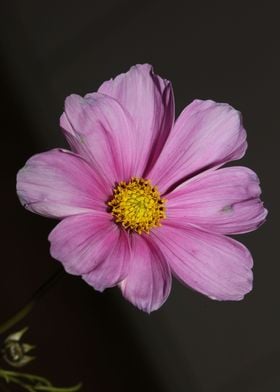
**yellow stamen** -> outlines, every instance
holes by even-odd
[[[152,186],[151,181],[140,178],[134,177],[128,182],[119,182],[114,189],[112,198],[108,203],[111,213],[115,219],[115,223],[120,223],[125,229],[134,231],[141,235],[142,232],[149,233],[152,228],[160,226],[160,220],[166,218],[165,209],[165,205],[166,199],[161,198],[158,190],[156,186]]]

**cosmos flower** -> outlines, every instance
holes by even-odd
[[[134,65],[128,72],[103,83],[97,92],[82,97],[74,94],[67,97],[60,123],[71,150],[55,149],[33,156],[18,173],[17,190],[21,203],[32,212],[61,220],[49,236],[51,256],[62,263],[68,273],[80,276],[98,291],[118,285],[124,297],[140,309],[150,312],[159,308],[170,294],[172,275],[190,287],[214,300],[240,300],[252,289],[252,256],[245,246],[227,235],[253,231],[265,220],[266,212],[259,197],[261,192],[256,174],[246,167],[221,167],[225,163],[242,158],[247,147],[246,133],[242,125],[240,113],[229,105],[208,100],[195,100],[183,110],[178,119],[174,122],[174,101],[171,83],[154,74],[151,65]]]

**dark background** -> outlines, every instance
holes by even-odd
[[[174,281],[172,293],[166,304],[158,311],[149,316],[139,311],[123,299],[117,289],[108,290],[103,294],[97,293],[78,278],[66,275],[42,298],[30,316],[15,329],[25,325],[31,326],[25,340],[36,344],[37,360],[26,367],[26,371],[49,377],[55,385],[71,385],[79,381],[84,381],[84,391],[97,392],[159,391],[164,392],[272,392],[280,390],[279,362],[280,350],[279,280],[280,272],[278,244],[279,230],[279,69],[279,14],[276,2],[156,1],[91,0],[69,1],[7,0],[2,3],[0,21],[1,49],[1,178],[1,237],[0,322],[19,309],[32,294],[59,266],[49,255],[47,236],[56,222],[28,213],[20,206],[15,193],[15,174],[32,154],[58,146],[65,146],[58,124],[65,97],[73,92],[83,94],[96,90],[102,81],[127,70],[132,64],[147,62],[153,64],[157,73],[173,82],[178,113],[195,98],[227,102],[242,111],[248,135],[249,148],[246,156],[240,163],[254,169],[261,179],[265,204],[270,213],[266,224],[256,232],[242,236],[242,242],[248,246],[254,257],[254,290],[244,301],[237,303],[218,303],[193,292]]]

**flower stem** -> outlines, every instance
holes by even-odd
[[[62,276],[64,276],[64,270],[60,267],[56,272],[47,279],[34,293],[31,297],[21,309],[7,320],[0,325],[0,334],[4,333],[15,325],[23,319],[33,308],[35,304]]]
[[[0,368],[0,378],[3,378],[6,382],[8,384],[14,383],[20,386],[24,389],[30,392],[42,391],[47,392],[75,392],[81,389],[83,383],[80,383],[72,387],[56,387],[51,384],[46,378],[27,373],[22,373],[11,371],[5,370]]]

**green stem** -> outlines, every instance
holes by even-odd
[[[50,386],[52,387],[47,387],[41,386],[35,387],[36,391],[40,391],[55,392],[75,392],[81,389],[82,385],[82,383],[80,383],[72,387],[64,388],[65,387],[61,388]]]
[[[45,378],[36,375],[6,370],[0,368],[0,379],[2,378],[7,384],[12,383],[19,385],[22,388],[29,392],[36,392],[40,391],[45,392],[75,392],[81,389],[82,384],[80,383],[72,387],[65,388],[61,387],[62,388],[55,387]],[[3,334],[19,322],[30,313],[34,306],[37,302],[56,282],[61,276],[64,276],[64,272],[62,269],[58,269],[46,282],[45,281],[20,310],[6,321],[0,325],[0,334]],[[4,387],[5,391],[7,389]]]
[[[59,269],[45,282],[40,286],[32,296],[28,302],[15,314],[12,316],[6,321],[1,324],[0,325],[0,334],[4,333],[15,325],[28,315],[33,308],[36,302],[49,290],[60,277],[64,275],[64,271],[61,269]]]
[[[54,387],[47,379],[32,374],[24,373],[20,373],[12,371],[5,370],[0,368],[0,378],[2,378],[8,383],[13,383],[19,385],[23,388],[30,392],[42,391],[47,392],[75,392],[81,389],[82,384],[80,383],[72,387]]]
[[[26,379],[31,382],[35,382],[43,384],[45,384],[45,386],[51,386],[51,384],[48,380],[43,377],[27,373],[21,373],[13,371],[1,369],[0,367],[0,377],[2,377],[7,380],[9,379],[16,378],[21,378]]]
[[[15,325],[19,322],[24,318],[25,318],[27,314],[31,311],[35,303],[33,302],[35,301],[31,301],[26,305],[19,311],[16,314],[0,325],[0,334],[2,334],[4,333]]]

